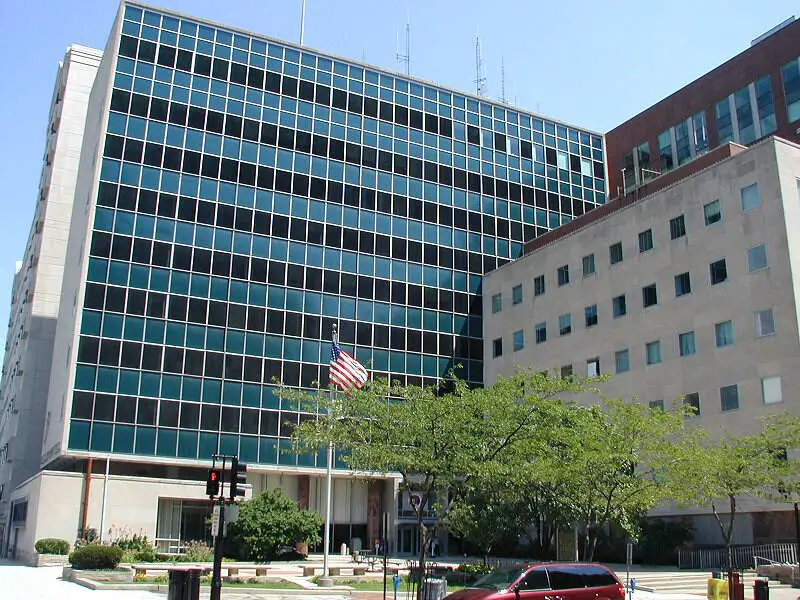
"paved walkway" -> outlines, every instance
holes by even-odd
[[[165,595],[142,591],[93,591],[73,583],[61,580],[60,576],[62,571],[61,567],[50,567],[34,568],[7,561],[0,560],[0,597],[4,600],[144,600],[164,600]]]

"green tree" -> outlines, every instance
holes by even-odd
[[[260,493],[250,500],[241,503],[239,519],[230,525],[230,538],[233,546],[242,548],[242,558],[262,562],[275,559],[282,549],[292,546],[297,542],[314,543],[320,541],[319,533],[323,524],[322,518],[313,511],[300,509],[294,501],[277,489]]]
[[[677,500],[682,504],[710,508],[719,528],[726,550],[728,569],[732,569],[732,548],[738,507],[736,502],[743,497],[759,497],[778,500],[797,486],[797,461],[788,460],[788,452],[800,447],[800,418],[788,415],[776,415],[762,421],[761,431],[754,434],[737,436],[725,430],[715,437],[707,433],[698,435],[692,448],[683,461],[674,462],[672,477]]]
[[[684,426],[684,417],[681,411],[654,410],[637,402],[606,398],[599,406],[572,406],[560,422],[548,447],[542,452],[536,449],[525,463],[527,467],[520,476],[540,485],[545,484],[551,488],[552,512],[582,528],[585,532],[583,554],[584,560],[593,560],[599,534],[608,524],[615,524],[632,537],[637,536],[639,519],[670,495],[670,486],[666,474],[669,465],[684,456],[689,437]]]
[[[480,551],[486,565],[488,555],[490,555],[497,545],[512,538],[516,539],[520,532],[525,531],[536,518],[536,514],[529,512],[530,505],[523,499],[518,496],[509,497],[503,489],[491,491],[470,491],[465,494],[463,501],[454,505],[443,519],[445,525],[450,532],[468,542]]]
[[[361,390],[354,391],[339,402],[325,394],[282,389],[280,395],[298,400],[309,409],[335,418],[305,421],[294,430],[294,437],[298,444],[322,449],[331,440],[344,454],[344,459],[351,469],[378,474],[399,474],[401,492],[414,495],[420,502],[412,502],[421,541],[419,563],[423,569],[434,530],[442,526],[448,513],[458,506],[473,479],[487,480],[499,473],[512,473],[522,468],[518,461],[526,457],[517,447],[546,447],[549,433],[563,410],[560,395],[591,391],[594,382],[579,378],[563,379],[525,370],[485,388],[471,388],[458,379],[447,379],[438,387],[426,387],[391,385],[384,381],[371,382]],[[425,521],[429,515],[435,515],[436,523],[431,525]]]

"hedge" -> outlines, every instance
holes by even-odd
[[[56,538],[42,538],[35,542],[35,549],[38,554],[46,554],[65,555],[69,554],[70,546],[69,542],[65,540]]]
[[[122,558],[123,552],[120,548],[112,546],[106,546],[95,544],[89,544],[75,549],[69,556],[69,560],[72,566],[77,569],[113,569],[117,567]]]

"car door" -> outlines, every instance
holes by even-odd
[[[518,596],[519,600],[557,600],[553,596],[545,567],[533,567],[520,579],[517,585]]]

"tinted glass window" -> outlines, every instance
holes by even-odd
[[[546,570],[542,568],[535,568],[526,575],[520,582],[520,591],[531,590],[546,590],[550,588]]]
[[[584,582],[587,587],[599,587],[613,585],[617,584],[615,577],[608,571],[598,566],[591,565],[587,565],[582,568]]]
[[[556,590],[580,588],[585,587],[581,570],[579,567],[562,566],[564,567],[552,567],[547,569],[552,589]]]

